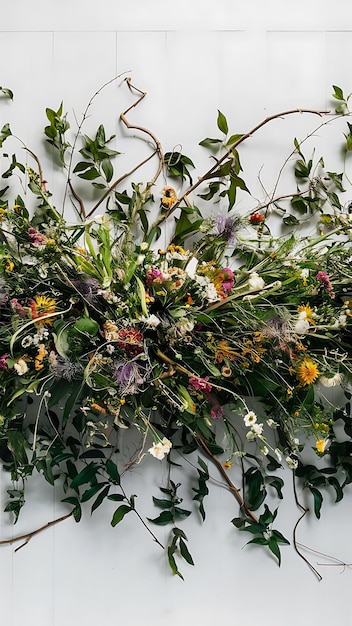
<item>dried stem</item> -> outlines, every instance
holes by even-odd
[[[14,551],[16,552],[23,547],[28,544],[31,539],[36,535],[45,530],[73,516],[73,512],[71,512],[59,518],[49,522],[45,525],[36,529],[36,530],[17,536],[7,540],[0,540],[0,545],[5,545],[14,543],[20,541],[25,541]]]
[[[152,179],[146,186],[146,191],[154,185],[162,170],[163,164],[163,153],[161,145],[156,136],[147,128],[137,125],[133,125],[127,120],[126,115],[130,110],[138,105],[144,98],[147,94],[132,84],[131,79],[127,77],[124,79],[127,83],[130,89],[138,92],[140,96],[136,101],[120,114],[120,119],[130,131],[132,129],[138,130],[150,137],[155,145],[155,148],[151,155],[147,157],[135,166],[129,171],[125,173],[115,181],[113,182],[87,215],[88,219],[93,214],[102,203],[108,197],[112,190],[116,188],[122,181],[131,175],[156,155],[158,156],[158,167],[156,172]]]
[[[227,484],[231,492],[235,497],[240,507],[246,514],[254,523],[258,523],[258,519],[252,511],[248,509],[243,498],[240,493],[240,490],[233,484],[224,468],[221,463],[210,450],[204,440],[200,433],[196,433],[196,437],[201,447],[212,461],[217,468]]]
[[[322,576],[320,574],[309,561],[301,552],[298,547],[299,544],[296,539],[297,535],[297,530],[298,526],[302,520],[307,514],[309,511],[309,509],[305,507],[299,502],[296,487],[295,477],[295,473],[293,470],[293,490],[295,502],[297,506],[302,512],[295,525],[293,531],[293,542],[294,548],[299,557],[305,562],[318,579],[320,581],[322,580]]]

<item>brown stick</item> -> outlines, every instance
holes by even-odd
[[[45,525],[35,530],[25,534],[16,536],[11,539],[5,540],[0,540],[0,545],[12,544],[12,543],[20,541],[25,540],[23,544],[16,548],[15,552],[25,546],[32,538],[32,537],[49,528],[73,516],[73,512],[71,512],[59,518],[49,522]]]
[[[197,439],[201,447],[206,453],[218,469],[222,476],[226,482],[231,492],[235,497],[241,509],[243,509],[248,517],[255,523],[258,523],[258,519],[252,511],[248,509],[243,498],[240,493],[240,489],[239,489],[233,484],[224,468],[221,463],[212,453],[206,444],[202,436],[198,433],[196,433]]]

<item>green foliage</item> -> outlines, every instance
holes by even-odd
[[[47,138],[48,143],[54,147],[58,151],[61,164],[65,167],[65,155],[68,148],[70,148],[70,143],[66,142],[65,135],[71,126],[67,120],[67,114],[63,112],[63,103],[62,101],[57,111],[50,108],[46,108],[46,116],[50,123],[49,125],[44,128],[44,132]]]

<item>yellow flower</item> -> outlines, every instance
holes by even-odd
[[[324,453],[327,446],[329,440],[327,439],[321,439],[316,441],[316,450],[321,454],[323,454]]]
[[[39,321],[41,317],[42,318],[51,313],[55,313],[56,309],[56,300],[50,297],[41,295],[37,295],[34,299],[30,301],[30,305],[32,313],[32,318]],[[52,323],[51,319],[44,319],[43,322],[50,324]]]
[[[169,186],[165,186],[162,190],[163,194],[162,200],[161,201],[164,207],[171,208],[177,201],[177,196],[176,192],[174,188]]]
[[[307,357],[298,365],[296,373],[298,379],[301,385],[304,386],[309,385],[314,382],[319,377],[319,372],[317,364],[311,359]]]
[[[303,319],[307,320],[310,324],[314,324],[313,313],[314,315],[314,310],[308,305],[302,305],[297,308],[297,311],[300,315],[301,320],[302,319]],[[300,314],[305,314],[303,315]]]
[[[14,268],[14,264],[12,260],[8,258],[4,258],[3,261],[3,265],[5,270],[11,272]]]
[[[7,211],[4,209],[0,208],[0,220],[1,222],[4,218],[5,219]]]

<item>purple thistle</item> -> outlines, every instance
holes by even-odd
[[[227,242],[231,244],[234,242],[236,235],[236,228],[238,224],[238,219],[229,217],[223,214],[218,214],[215,218],[216,227],[217,227],[218,234],[222,236]]]
[[[146,381],[148,372],[145,367],[142,366],[134,361],[119,361],[115,363],[115,368],[113,376],[119,387],[122,395],[131,394],[135,394],[142,390],[143,386]]]

